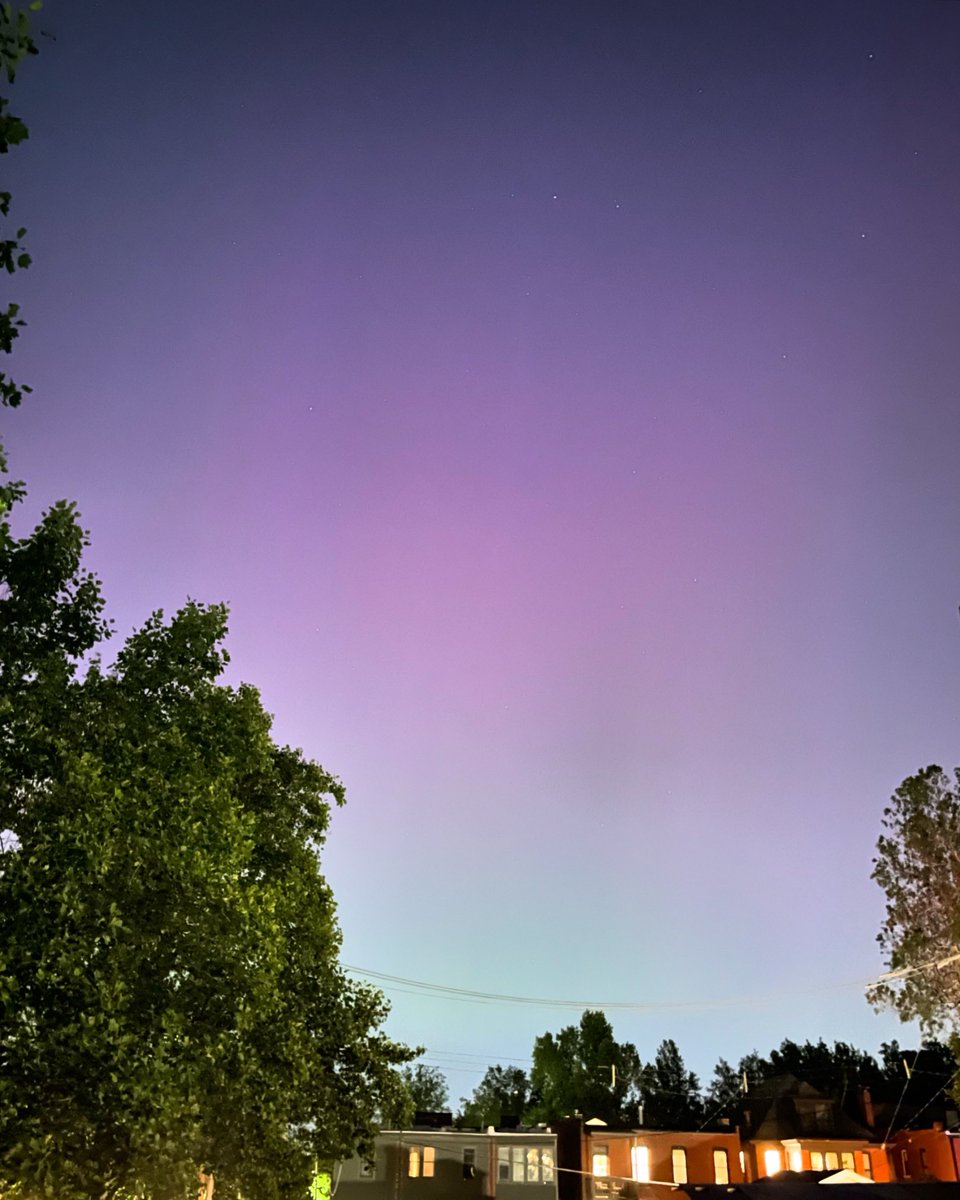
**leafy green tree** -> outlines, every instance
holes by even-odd
[[[657,1128],[679,1130],[696,1129],[703,1120],[704,1110],[696,1074],[687,1070],[681,1054],[675,1042],[667,1038],[658,1047],[653,1064],[644,1072],[642,1087],[645,1123]]]
[[[315,1163],[363,1151],[372,1137],[374,1113],[391,1102],[402,1085],[396,1067],[412,1055],[381,1033],[385,1004],[379,992],[347,979],[338,962],[340,939],[332,896],[318,865],[332,806],[344,800],[341,782],[297,751],[275,744],[256,689],[222,685],[226,610],[189,603],[168,622],[158,612],[128,640],[109,669],[92,655],[106,634],[99,583],[79,566],[85,538],[71,505],[56,504],[27,537],[15,538],[9,521],[23,486],[5,483],[0,526],[0,871],[0,1191],[77,1199],[149,1194],[159,1200],[186,1195],[201,1167],[216,1172],[218,1194],[304,1196]]]
[[[578,1111],[589,1117],[598,1117],[610,1123],[620,1121],[635,1106],[641,1074],[641,1064],[635,1045],[615,1041],[610,1023],[602,1012],[588,1010],[584,1013],[578,1026],[566,1026],[555,1036],[548,1032],[536,1039],[533,1050],[533,1064],[530,1077],[532,1097],[528,1120],[551,1121]]]
[[[449,1101],[449,1093],[445,1077],[439,1069],[420,1063],[413,1066],[404,1066],[399,1073],[399,1087],[396,1093],[380,1111],[378,1122],[382,1128],[403,1129],[412,1125],[416,1112],[445,1112]]]
[[[903,1020],[919,1019],[926,1031],[956,1027],[960,1016],[960,963],[957,948],[960,943],[960,768],[952,776],[934,764],[902,782],[884,811],[872,876],[886,894],[886,914],[878,938],[890,970],[904,973],[897,979],[883,982],[871,992],[874,1006],[893,1006]]]
[[[409,1093],[414,1110],[424,1112],[432,1111],[437,1112],[445,1111],[449,1102],[449,1092],[445,1076],[439,1068],[429,1066],[422,1063],[402,1068],[401,1077]]]
[[[480,1083],[475,1089],[471,1099],[462,1098],[463,1109],[460,1116],[460,1123],[466,1126],[497,1127],[503,1124],[505,1116],[521,1117],[527,1109],[530,1102],[530,1082],[526,1072],[517,1067],[505,1067],[498,1064],[488,1068]]]

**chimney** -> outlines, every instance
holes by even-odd
[[[861,1107],[865,1124],[868,1128],[873,1129],[875,1125],[875,1114],[874,1107],[869,1087],[864,1086],[861,1090]]]

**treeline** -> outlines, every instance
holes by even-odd
[[[535,1039],[530,1072],[509,1064],[490,1065],[471,1097],[463,1097],[455,1123],[466,1128],[549,1122],[577,1112],[612,1124],[688,1131],[727,1118],[734,1119],[743,1093],[776,1076],[792,1075],[812,1085],[854,1119],[862,1120],[864,1088],[876,1105],[896,1104],[907,1089],[933,1097],[951,1086],[958,1068],[950,1049],[938,1041],[924,1041],[921,1058],[902,1050],[896,1040],[883,1044],[877,1057],[842,1042],[795,1042],[788,1039],[765,1056],[753,1051],[733,1065],[721,1057],[706,1085],[687,1067],[675,1041],[662,1041],[651,1062],[643,1062],[633,1043],[616,1041],[609,1021],[602,1012],[586,1011],[579,1022],[555,1033],[547,1032]],[[441,1070],[420,1064],[405,1071],[409,1107],[395,1116],[409,1118],[415,1110],[447,1110],[448,1088]]]

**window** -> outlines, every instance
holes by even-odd
[[[724,1185],[729,1184],[729,1167],[727,1151],[721,1147],[713,1150],[713,1159],[715,1183]]]
[[[607,1181],[610,1173],[609,1146],[598,1144],[593,1149],[591,1160],[592,1181],[592,1189],[595,1196],[606,1196],[610,1190]]]
[[[408,1154],[408,1176],[412,1178],[420,1177],[429,1178],[434,1177],[435,1157],[435,1148],[431,1146],[419,1146],[415,1145],[410,1147]]]
[[[826,1151],[824,1157],[824,1164],[826,1169],[832,1171],[839,1169],[839,1159],[837,1151]]]
[[[744,1151],[740,1149],[738,1157],[741,1175],[745,1181],[747,1177],[746,1168],[746,1156]]]
[[[678,1184],[684,1184],[688,1183],[687,1156],[686,1150],[682,1147],[673,1147],[671,1151],[671,1157],[673,1181]]]
[[[861,1153],[862,1173],[869,1178],[873,1178],[873,1170],[871,1154],[865,1151]]]
[[[523,1183],[552,1183],[554,1179],[554,1162],[551,1150],[529,1145],[500,1145],[497,1149],[497,1179],[502,1182]]]
[[[855,1162],[853,1152],[842,1152],[840,1156],[841,1168],[853,1171],[855,1170]]]
[[[463,1179],[469,1179],[474,1178],[476,1174],[475,1164],[476,1162],[476,1149],[473,1147],[464,1147],[462,1156],[463,1162]]]
[[[775,1149],[768,1149],[764,1151],[764,1168],[766,1176],[771,1176],[777,1174],[782,1168],[782,1163],[780,1151]]]
[[[791,1148],[788,1152],[789,1170],[799,1172],[803,1170],[803,1156],[802,1151],[798,1148]]]
[[[631,1149],[631,1167],[634,1180],[641,1182],[648,1182],[650,1178],[649,1148],[644,1145],[634,1145]]]
[[[901,1172],[902,1178],[910,1178],[909,1162],[908,1155],[906,1150],[901,1150],[900,1154],[901,1158]]]
[[[919,1163],[921,1172],[926,1172],[927,1168],[927,1154],[925,1148],[921,1147],[919,1150]]]
[[[811,1151],[810,1154],[811,1166],[811,1170],[818,1171],[822,1171],[824,1168],[824,1164],[823,1153],[818,1151]]]

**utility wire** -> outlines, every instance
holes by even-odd
[[[927,1101],[912,1115],[907,1123],[903,1128],[908,1128],[911,1123],[917,1120],[922,1113],[936,1100],[940,1097],[943,1093],[953,1082],[960,1073],[960,1068],[948,1079],[940,1086],[939,1086]],[[925,1072],[916,1072],[911,1069],[911,1074],[908,1078],[907,1083],[913,1074],[922,1074]]]
[[[448,999],[486,1003],[504,1003],[577,1010],[661,1011],[666,1010],[743,1007],[777,1002],[777,996],[671,1002],[612,1001],[546,998],[493,993],[410,979],[343,963],[344,970],[356,975],[390,985],[385,989],[431,995]],[[862,979],[815,989],[794,990],[787,994],[794,996],[818,995],[832,992],[876,986],[879,979],[865,983]]]

